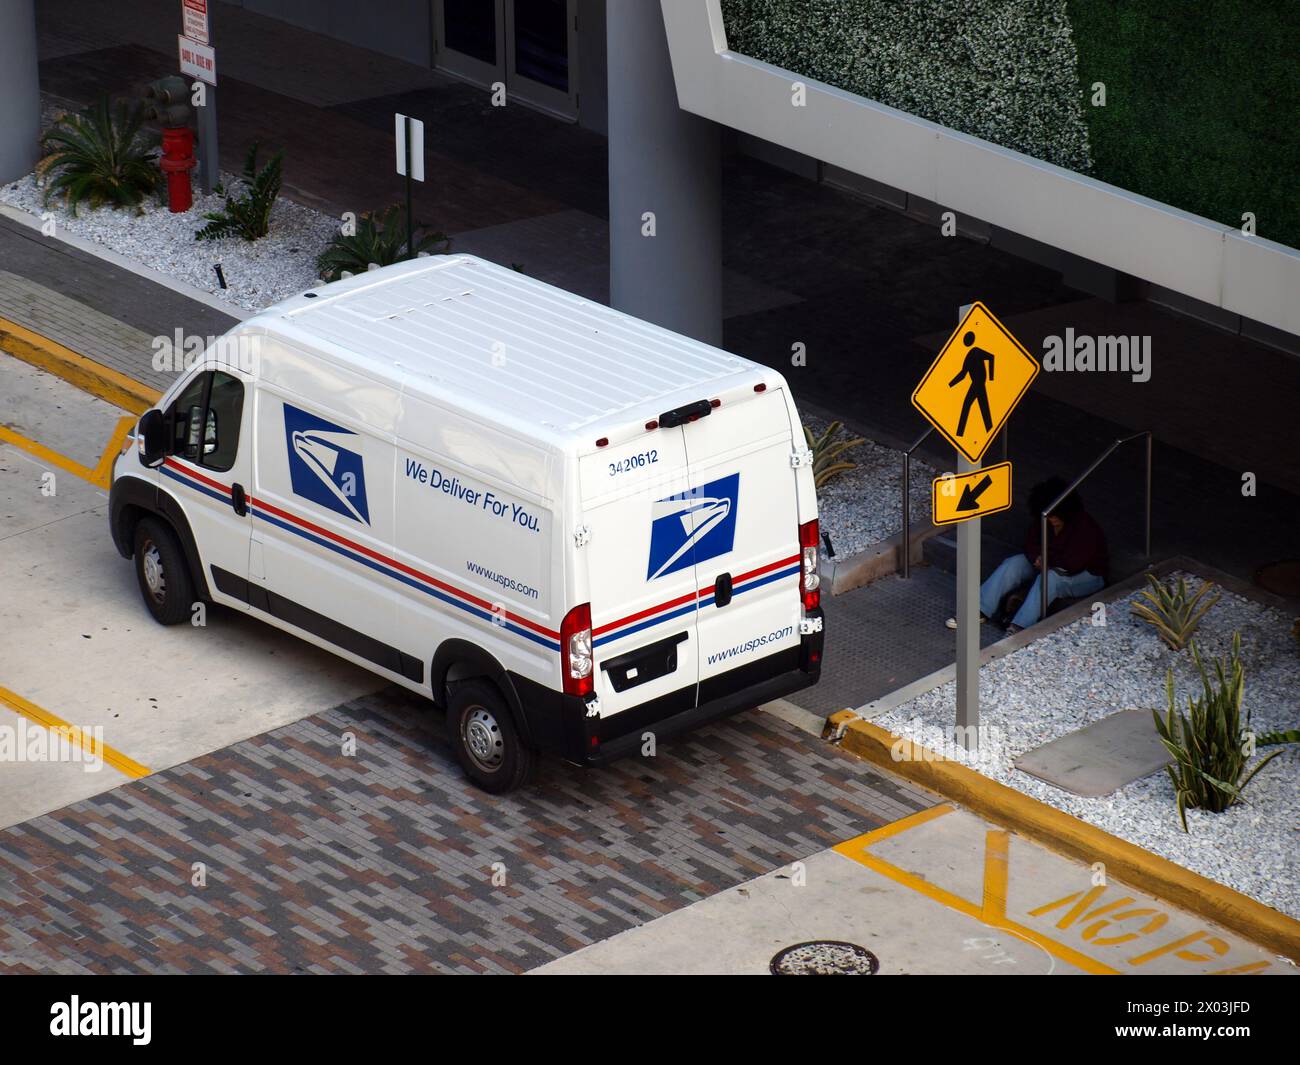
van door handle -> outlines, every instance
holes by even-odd
[[[241,484],[236,483],[231,486],[231,503],[234,510],[237,515],[242,516],[246,515],[248,511],[245,490]]]
[[[733,592],[732,577],[730,573],[723,573],[716,578],[714,588],[714,598],[715,606],[720,608],[729,604],[732,598]]]

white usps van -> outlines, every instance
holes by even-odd
[[[214,345],[138,423],[135,445],[115,463],[109,519],[117,550],[134,561],[146,607],[164,625],[187,621],[197,600],[248,612],[431,699],[446,711],[452,745],[469,778],[492,792],[522,783],[538,750],[588,766],[643,749],[649,741],[813,684],[819,678],[823,642],[817,571],[818,520],[810,457],[788,387],[779,373],[479,259],[456,255],[418,259],[307,291],[246,320]]]

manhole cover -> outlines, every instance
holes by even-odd
[[[770,970],[775,975],[874,975],[880,967],[875,955],[859,945],[838,941],[811,941],[787,947],[774,956],[770,964]]]
[[[1300,559],[1289,559],[1272,562],[1261,567],[1254,574],[1254,583],[1268,591],[1286,598],[1300,598]]]

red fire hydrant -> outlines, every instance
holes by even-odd
[[[181,213],[189,210],[193,203],[191,184],[189,172],[196,164],[193,151],[194,141],[193,131],[187,126],[175,127],[165,127],[162,132],[162,157],[159,164],[167,178],[169,207],[170,213]]]

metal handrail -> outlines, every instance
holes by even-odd
[[[933,426],[929,426],[903,453],[902,506],[902,556],[902,579],[910,579],[910,556],[911,552],[910,537],[911,530],[910,495],[911,454],[933,433]]]
[[[1145,437],[1146,441],[1145,508],[1145,556],[1149,560],[1151,556],[1152,461],[1152,432],[1148,430],[1114,440],[1088,467],[1040,513],[1040,620],[1046,617],[1049,605],[1048,588],[1048,574],[1050,570],[1048,555],[1048,515],[1109,457],[1115,450],[1124,444]]]

